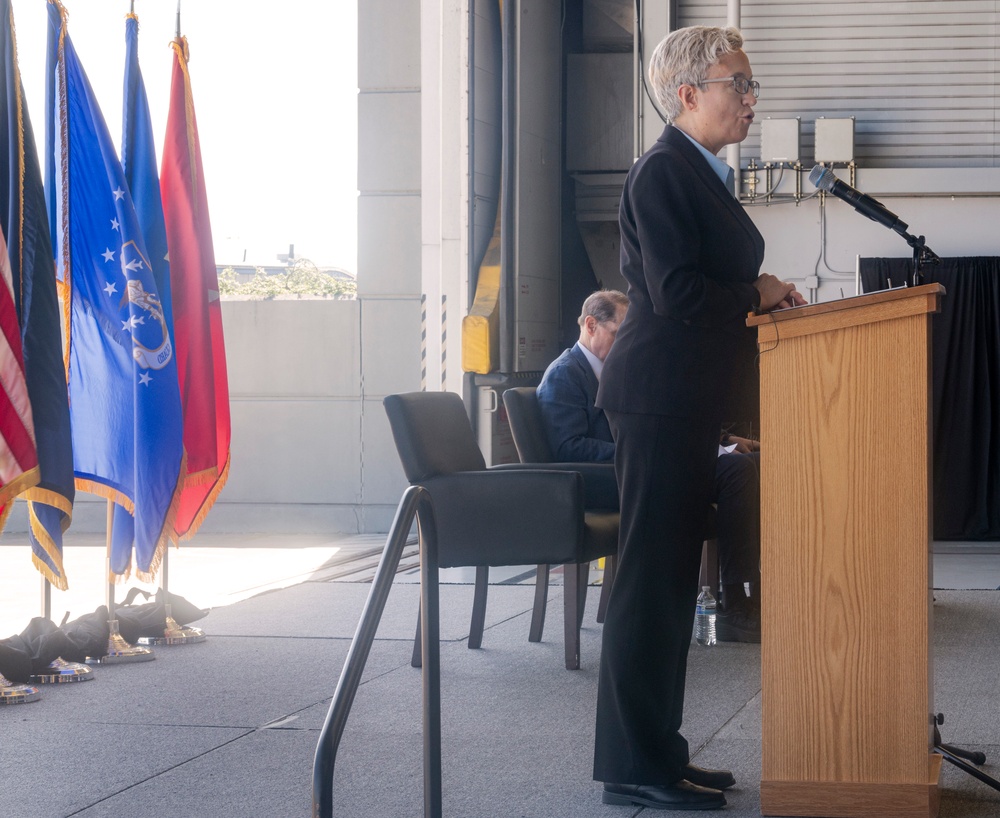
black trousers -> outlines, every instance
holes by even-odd
[[[688,743],[681,734],[687,657],[691,642],[702,544],[713,494],[721,417],[705,417],[697,420],[607,412],[616,443],[615,465],[621,497],[621,518],[619,562],[604,624],[596,722],[594,779],[617,784],[669,785],[682,778],[681,767],[689,761]]]

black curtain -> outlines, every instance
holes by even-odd
[[[923,266],[923,283],[942,283],[946,289],[941,312],[933,317],[933,507],[935,540],[1000,540],[1000,258],[994,257],[943,258],[939,264]],[[901,285],[912,277],[912,258],[860,259],[861,282],[864,293]]]

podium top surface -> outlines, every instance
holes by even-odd
[[[787,336],[793,322],[803,319],[813,319],[801,322],[801,330],[806,332],[839,326],[844,326],[910,314],[940,312],[942,296],[946,293],[945,287],[938,282],[914,287],[901,287],[814,304],[776,310],[765,313],[748,315],[746,323],[750,327],[757,327],[760,334],[783,325],[782,335]],[[801,334],[799,329],[791,334]]]

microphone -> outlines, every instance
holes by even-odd
[[[860,213],[880,224],[899,233],[905,233],[908,225],[900,220],[897,216],[875,199],[864,194],[837,178],[831,169],[816,164],[809,175],[809,181],[816,187],[832,194],[853,207]]]

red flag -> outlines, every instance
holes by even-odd
[[[187,469],[174,528],[177,538],[190,538],[197,531],[225,483],[229,472],[231,432],[228,383],[221,311],[210,221],[188,66],[187,38],[179,37],[171,44],[174,52],[170,102],[164,146],[160,181],[170,266],[176,352],[184,422],[184,445],[187,457]]]
[[[31,407],[25,376],[20,328],[13,289],[13,279],[5,242],[0,232],[0,531],[2,531],[15,497],[23,491],[37,484],[40,478]]]

